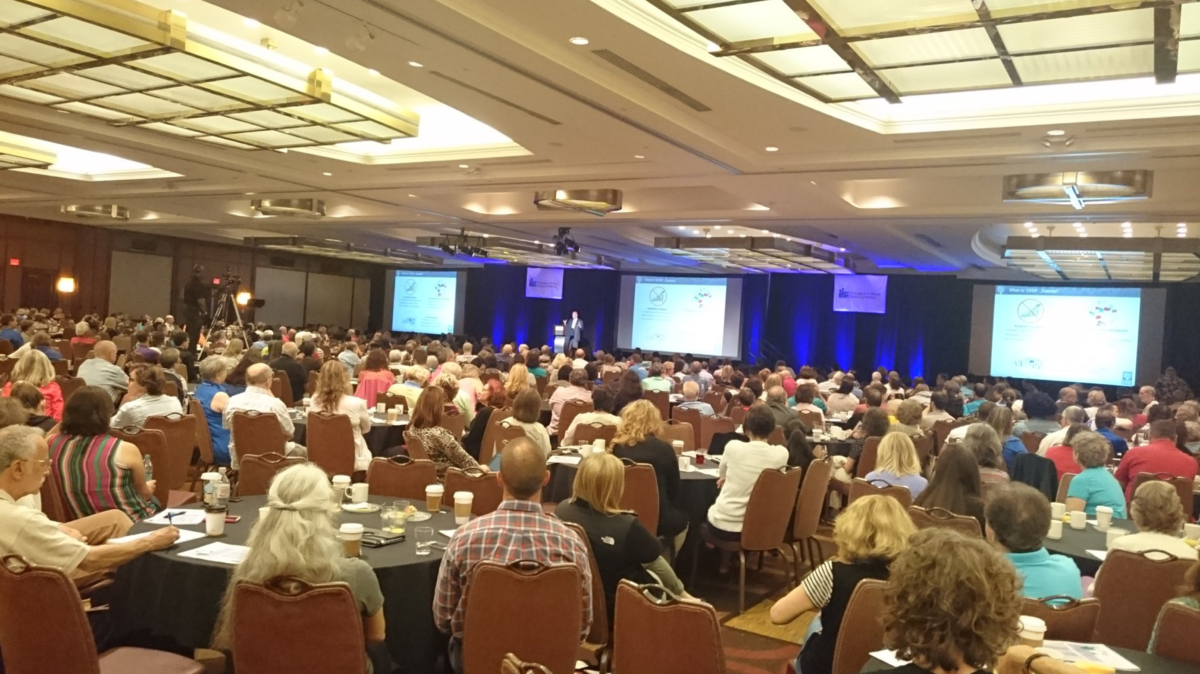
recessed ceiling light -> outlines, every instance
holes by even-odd
[[[329,54],[329,50],[324,47],[318,46],[313,49],[317,55],[323,56]]]
[[[646,157],[643,155],[634,155],[634,158],[637,159],[643,159]]]
[[[245,192],[244,195],[255,195],[255,192]]]
[[[718,225],[714,227],[716,230],[720,230],[722,226]]]
[[[1035,227],[1033,223],[1031,222],[1025,222],[1024,225],[1027,229],[1034,229]]]
[[[1184,228],[1187,226],[1186,223],[1181,223],[1183,222],[1177,224],[1178,229],[1179,228]]]
[[[323,176],[331,176],[334,175],[330,172],[323,172]]]
[[[413,194],[408,194],[407,196],[411,198],[415,198],[417,196]]]
[[[1122,223],[1122,226],[1126,228],[1132,227],[1131,226],[1131,222],[1127,222],[1129,221]]]
[[[460,168],[465,169],[469,168],[469,165],[467,164],[461,164],[457,166]]]
[[[769,230],[763,228],[762,233],[765,233],[763,234],[769,233]]]
[[[1079,236],[1082,238],[1087,238],[1088,236],[1089,235],[1085,232],[1080,232]]]
[[[420,68],[424,65],[420,63],[415,61],[409,61],[408,63],[411,67]]]
[[[243,18],[243,24],[247,27],[252,29],[260,27],[260,22],[258,20],[251,18]]]
[[[776,152],[780,149],[779,148],[774,146],[767,146],[764,151],[771,152]]]
[[[841,247],[839,248],[840,252],[845,252],[847,248]]]
[[[574,45],[579,46],[584,46],[589,44],[588,38],[580,36],[570,38],[569,42]]]
[[[1041,235],[1039,234],[1035,232],[1036,233],[1032,233],[1031,236],[1033,238],[1037,238]]]
[[[1182,232],[1182,231],[1177,234],[1178,239],[1179,238],[1184,238],[1187,236],[1186,232]]]
[[[380,74],[377,70],[373,69],[368,69],[367,71],[368,75],[373,77],[378,76]]]
[[[817,185],[817,182],[815,181],[810,181],[810,184],[813,185]]]
[[[1065,130],[1057,129],[1053,129],[1046,132],[1047,136],[1057,137],[1062,136],[1066,134]]]
[[[694,229],[690,231],[695,234],[699,234],[700,233],[698,229]]]

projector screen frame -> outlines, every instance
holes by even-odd
[[[633,330],[632,319],[634,299],[632,295],[638,277],[676,278],[687,279],[724,279],[726,283],[725,332],[722,343],[725,344],[731,337],[735,340],[737,355],[692,353],[694,357],[714,358],[739,361],[743,360],[743,308],[745,300],[745,290],[744,281],[747,274],[698,274],[664,273],[630,271],[620,273],[618,312],[616,332],[614,343],[619,350],[630,351],[639,347],[643,352],[674,353],[638,345],[624,346],[631,343]],[[736,298],[729,284],[735,280],[738,285]],[[630,279],[627,293],[626,278]]]
[[[430,333],[416,332],[396,329],[393,324],[394,316],[395,285],[398,273],[427,272],[453,272],[455,276],[455,300],[454,333],[448,334],[460,334],[464,333],[465,307],[468,277],[466,270],[462,269],[431,269],[427,267],[390,267],[385,271],[384,280],[384,315],[383,328],[393,333],[425,335],[435,336],[448,333]]]

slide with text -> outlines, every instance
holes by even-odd
[[[457,272],[395,271],[392,320],[392,331],[434,334],[453,333],[456,309]]]
[[[638,276],[635,282],[632,336],[632,345],[650,351],[715,355],[722,354],[725,326],[727,281],[723,278],[710,279]]]
[[[991,375],[1118,386],[1134,386],[1137,363],[1141,291],[1135,288],[1097,288],[997,286],[994,306],[991,363]]]

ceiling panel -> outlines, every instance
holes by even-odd
[[[1153,40],[1153,10],[1149,9],[1107,13],[997,26],[1009,53],[1039,52],[1068,48],[1127,44],[1133,42]]]
[[[782,36],[793,36],[797,39],[816,39],[817,35],[800,17],[781,0],[764,0],[757,2],[689,12],[688,17],[726,40],[731,42]]]
[[[843,71],[850,70],[850,66],[827,45],[760,53],[753,57],[788,76]]]
[[[1011,85],[1011,80],[1003,64],[996,60],[990,60],[888,69],[879,73],[902,94],[907,94],[947,90],[962,90],[974,88],[998,88]]]
[[[873,67],[880,67],[987,56],[996,57],[996,51],[984,28],[973,29],[872,40],[865,40],[852,43],[855,50]]]
[[[1151,74],[1154,70],[1154,51],[1152,46],[1142,46],[1114,48],[1041,55],[1014,57],[1013,61],[1022,79],[1028,83],[1112,78]]]

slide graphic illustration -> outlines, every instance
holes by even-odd
[[[457,272],[434,271],[395,271],[395,290],[393,298],[392,329],[398,331],[437,334],[454,333]]]
[[[727,280],[723,278],[657,277],[638,276],[635,281],[632,338],[633,345],[648,350],[670,353],[715,354],[723,353],[727,288]]]

